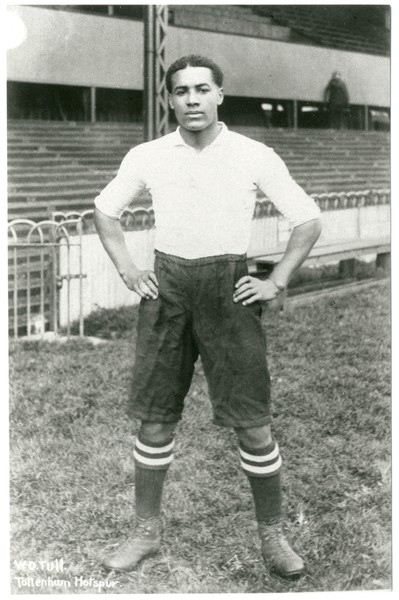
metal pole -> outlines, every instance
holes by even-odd
[[[16,246],[13,250],[13,257],[14,289],[13,302],[14,306],[14,337],[18,339],[18,274],[17,253],[17,249]]]
[[[368,105],[365,105],[364,108],[364,122],[365,130],[368,131],[370,126],[369,119],[369,109]]]
[[[70,250],[69,239],[66,240],[67,250],[67,306],[67,337],[70,337],[71,330],[70,325],[71,327],[70,319],[71,297],[71,277],[70,279],[71,271],[71,263]]]
[[[154,67],[155,89],[155,120],[154,124],[155,132],[155,137],[160,137],[168,133],[168,115],[169,117],[168,95],[166,87],[166,45],[168,21],[168,7],[163,5],[157,5],[155,9],[154,34],[155,42]]]
[[[79,238],[79,336],[83,338],[84,332],[83,304],[83,279],[82,275],[83,267],[83,251],[82,247],[83,235],[82,237],[83,229],[82,217],[78,222],[77,226]]]
[[[26,260],[27,275],[26,279],[27,285],[27,329],[26,334],[29,338],[32,333],[31,328],[32,330],[31,317],[31,275],[30,264],[31,266],[30,259],[30,249],[28,249]]]
[[[298,128],[298,104],[297,100],[293,100],[293,128],[296,129]]]
[[[53,227],[50,231],[50,239],[52,243],[51,260],[51,284],[50,291],[51,313],[51,317],[54,334],[56,335],[58,331],[58,301],[57,294],[58,296],[57,279],[58,269],[57,265],[59,253],[56,251],[60,249],[59,248],[56,243],[56,237]]]
[[[90,91],[90,119],[92,123],[96,123],[96,88],[91,86]]]
[[[155,80],[154,57],[154,48],[155,44],[154,33],[154,5],[147,5],[145,10],[144,25],[144,135],[145,141],[150,141],[154,139],[154,94]]]

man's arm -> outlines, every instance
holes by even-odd
[[[280,292],[284,290],[295,272],[306,259],[319,236],[322,228],[321,219],[314,219],[294,228],[290,237],[284,256],[274,269],[270,277],[263,281],[259,279],[248,275],[241,278],[236,285],[236,290],[233,296],[234,302],[241,302],[245,305],[251,304],[256,301],[270,301],[277,297]]]
[[[133,262],[127,249],[123,231],[119,220],[108,216],[95,208],[94,217],[95,226],[103,246],[113,262],[119,274],[126,285],[129,289],[135,292],[142,298],[151,298],[156,299],[158,296],[158,282],[155,274],[151,271],[138,269]]]

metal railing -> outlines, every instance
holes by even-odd
[[[310,194],[322,211],[336,210],[352,208],[359,208],[367,206],[374,206],[390,203],[390,190],[385,188],[383,189],[375,189],[359,191],[346,191],[340,192],[318,193]],[[254,218],[261,218],[267,216],[274,216],[279,214],[277,210],[271,201],[265,197],[258,200],[255,210]]]
[[[111,307],[135,303],[139,300],[126,289],[102,248],[94,227],[93,216],[94,211],[90,209],[83,212],[54,212],[51,219],[37,223],[27,219],[18,219],[8,223],[9,239],[9,301],[10,333],[16,338],[23,334],[29,336],[49,330],[56,334],[61,330],[70,336],[72,322],[77,321],[79,335],[84,336],[84,317],[97,307]],[[378,228],[385,233],[389,228],[389,209],[390,193],[387,189],[316,194],[312,196],[324,213],[325,227],[319,244],[328,243],[337,238],[353,239],[370,238]],[[252,225],[252,236],[248,257],[263,254],[278,246],[284,245],[289,235],[287,222],[281,217],[271,202],[264,199],[257,202]],[[141,268],[151,268],[153,239],[155,221],[153,208],[136,207],[124,211],[121,220],[125,232],[128,249],[142,264]]]
[[[25,219],[12,220],[8,225],[9,279],[10,328],[15,339],[23,332],[29,336],[35,333],[43,333],[48,328],[56,334],[59,329],[59,291],[66,280],[68,312],[70,305],[70,284],[73,277],[78,279],[82,291],[82,280],[85,276],[80,268],[78,273],[72,273],[70,267],[70,254],[73,247],[78,249],[81,264],[82,230],[80,217],[67,221],[45,220],[38,223]],[[60,272],[60,251],[62,246],[66,252],[66,272]],[[79,333],[83,336],[83,314],[80,310],[79,321]],[[70,336],[70,319],[67,320],[66,335]],[[75,225],[77,235],[72,235],[68,229]]]

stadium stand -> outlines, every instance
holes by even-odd
[[[255,37],[266,38],[284,41],[291,41],[291,32],[289,27],[275,24],[273,19],[261,14],[256,14],[251,6],[195,5],[171,5],[170,23],[177,27],[186,27],[211,31],[217,31],[225,33],[233,33]]]
[[[345,6],[345,10],[340,10],[337,5],[183,5],[171,5],[169,7],[169,24],[174,26],[277,40],[293,43],[310,44],[380,55],[388,55],[390,44],[389,25],[384,7],[375,5]],[[138,20],[143,19],[143,5],[37,5],[47,9],[77,12]]]
[[[340,69],[350,91],[350,125],[351,129],[389,128],[389,90],[387,85],[390,32],[390,6],[204,5],[168,5],[172,52],[178,47],[187,52],[187,41],[192,37],[199,48],[206,47],[204,35],[210,31],[214,57],[232,56],[237,68],[230,76],[223,109],[240,125],[264,125],[271,120],[274,127],[294,127],[297,110],[299,127],[327,127],[326,114],[321,110],[323,91],[332,72]],[[143,117],[143,92],[140,62],[136,60],[142,53],[141,25],[145,12],[145,5],[37,5],[33,7],[22,6],[13,10],[21,25],[30,27],[36,34],[28,36],[24,44],[10,52],[8,63],[8,115],[12,118],[25,119],[141,122]],[[95,43],[103,34],[120,42],[107,45],[107,52],[102,61],[103,69],[96,67],[95,54],[102,51]],[[45,60],[41,62],[40,31],[43,35],[43,43],[53,50]],[[78,54],[81,43],[86,43],[90,49],[84,62]],[[66,26],[71,33],[66,47],[59,41]],[[132,55],[132,63],[118,59],[125,51]],[[246,59],[241,67],[236,52],[245,52]],[[264,103],[275,109],[271,116],[261,107]],[[120,43],[125,35],[132,42],[124,49]],[[288,66],[284,76],[278,79],[282,63]],[[329,49],[338,49],[340,53],[325,53]],[[304,106],[315,111],[306,113],[302,110]],[[70,61],[69,69],[64,69],[65,60]],[[121,65],[116,75],[114,64]],[[295,72],[289,68],[291,61],[295,66]],[[110,68],[114,77],[106,76]],[[238,76],[242,68],[242,81]]]
[[[262,18],[268,17],[274,24],[290,28],[292,34],[290,40],[292,42],[298,41],[327,47],[379,55],[388,55],[390,50],[390,37],[387,22],[377,6],[362,6],[360,11],[354,6],[345,8],[345,11],[338,11],[336,6],[322,6],[314,5],[310,6],[286,5],[263,5],[261,6],[253,6],[253,12]],[[295,39],[295,32],[302,37]]]
[[[219,57],[235,60],[220,117],[232,129],[274,148],[282,156],[296,181],[317,198],[323,212],[369,206],[378,230],[379,222],[375,215],[390,202],[390,178],[389,39],[390,35],[389,6],[207,5],[169,5],[170,48],[190,48],[192,36],[201,49],[209,31],[209,46]],[[32,225],[26,219],[40,222],[57,212],[79,212],[92,207],[94,198],[111,179],[127,151],[144,140],[143,123],[144,94],[140,59],[144,5],[35,5],[10,8],[28,32],[25,42],[11,48],[8,60],[7,102],[8,120],[8,219],[22,219],[21,230]],[[61,288],[78,276],[76,270],[57,276],[57,248],[36,248],[30,253],[9,233],[9,314],[14,336],[35,329],[29,319],[41,314],[47,327],[56,318]],[[365,252],[375,253],[379,267],[388,265],[389,243],[381,229],[381,239],[352,239],[315,249],[310,259],[318,264],[333,257],[342,264],[345,277],[354,260]],[[350,87],[349,131],[331,131],[323,101],[323,89],[335,68],[339,68]],[[253,254],[253,269],[258,273],[280,258],[278,247],[266,254]],[[274,216],[273,208],[269,202],[259,202],[255,217]],[[107,52],[103,55],[97,41],[108,35]],[[152,199],[144,193],[136,205],[147,207]],[[44,58],[41,49],[46,45],[52,51]],[[45,231],[45,243],[54,239]],[[84,46],[87,60],[82,60],[81,50]],[[246,60],[239,62],[240,53],[245,53]],[[70,37],[62,39],[67,26]],[[281,76],[281,64],[287,67]]]
[[[113,176],[126,152],[144,139],[141,124],[111,123],[87,123],[44,121],[10,120],[8,124],[8,216],[10,220],[21,217],[37,220],[49,217],[54,210],[82,210],[92,207],[94,197]],[[284,159],[293,177],[310,193],[353,191],[389,187],[389,133],[380,131],[335,131],[315,129],[271,129],[243,127],[231,127],[237,131],[273,147]],[[148,196],[143,196],[140,202],[149,203]]]

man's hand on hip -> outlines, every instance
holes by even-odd
[[[120,274],[124,282],[129,289],[137,293],[140,297],[150,299],[150,298],[155,299],[158,297],[158,282],[155,273],[149,270],[140,270],[134,269]]]
[[[272,279],[261,280],[257,278],[248,275],[241,278],[236,284],[236,289],[233,295],[234,302],[241,302],[245,306],[253,303],[257,301],[273,301],[283,290],[274,283]]]

